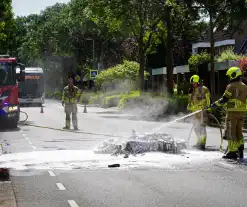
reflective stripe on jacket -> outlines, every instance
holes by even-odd
[[[200,86],[198,87],[193,89],[193,91],[190,95],[189,101],[187,109],[191,111],[195,111],[200,110],[206,107],[210,106],[211,101],[210,100],[210,93],[207,87],[205,86]]]
[[[218,106],[226,106],[227,111],[236,112],[246,112],[247,110],[246,100],[247,94],[247,87],[244,83],[240,81],[235,81],[237,82],[233,82],[228,85],[223,95],[223,97],[225,97],[227,101],[227,102],[222,104],[220,100],[216,101],[215,104]]]
[[[71,103],[73,104],[75,104],[79,101],[77,101],[80,97],[80,93],[78,88],[75,86],[74,86],[70,88],[67,86],[66,86],[63,91],[62,97],[62,101],[67,104]]]

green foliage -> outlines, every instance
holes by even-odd
[[[80,103],[85,104],[95,104],[95,103],[101,94],[99,93],[95,93],[91,92],[93,93],[82,93],[80,99]]]
[[[52,98],[53,96],[54,95],[50,92],[46,92],[45,95],[46,98]]]
[[[13,46],[14,40],[15,27],[14,20],[12,10],[12,1],[10,0],[2,0],[0,3],[0,27],[0,54],[11,54],[13,49],[14,45]]]
[[[209,63],[210,59],[210,55],[208,53],[204,52],[203,52],[199,54],[195,54],[190,57],[188,61],[189,65],[189,70],[192,72],[197,72],[198,70],[198,66],[203,63]]]
[[[228,50],[227,50],[221,53],[220,57],[217,59],[217,62],[223,62],[229,60],[239,60],[244,57],[242,55],[238,55],[234,53],[233,48]]]
[[[57,100],[61,100],[61,97],[62,95],[60,91],[55,91],[54,94],[54,98]]]
[[[96,81],[96,85],[100,87],[105,84],[116,84],[123,88],[125,91],[129,91],[135,88],[137,88],[137,84],[136,80],[138,76],[139,72],[139,64],[135,62],[129,61],[124,61],[123,64],[120,64],[101,72],[96,78],[95,81]],[[149,74],[145,71],[145,78],[147,78]]]
[[[134,99],[138,99],[136,98],[140,97],[140,91],[138,90],[136,91],[131,91],[130,93],[123,96],[121,98],[119,101],[118,105],[119,109],[121,109],[125,107],[127,104],[128,106],[128,102]]]

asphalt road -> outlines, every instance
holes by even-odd
[[[80,132],[76,133],[61,130],[65,123],[63,109],[61,104],[49,100],[44,108],[44,113],[40,113],[40,108],[22,108],[29,115],[27,123],[34,126],[25,126],[21,125],[17,131],[0,131],[0,141],[6,140],[8,154],[0,155],[0,167],[5,166],[11,168],[11,178],[18,207],[51,207],[55,206],[64,207],[90,207],[105,206],[109,207],[124,206],[236,206],[246,206],[245,200],[247,179],[245,179],[247,172],[245,166],[228,163],[221,159],[222,154],[216,151],[201,152],[190,149],[179,155],[172,155],[157,153],[148,153],[130,157],[124,160],[123,156],[95,155],[92,151],[99,143],[110,138],[130,136],[133,128],[138,133],[152,132],[156,130],[169,133],[175,137],[187,140],[192,125],[181,123],[160,127],[161,123],[129,120],[126,115],[116,115],[110,110],[88,107],[88,113],[83,113],[83,107],[80,107],[78,116]],[[217,149],[220,143],[219,134],[219,129],[208,128],[208,145]],[[120,168],[107,168],[108,164],[115,164],[120,163]],[[195,137],[192,133],[190,144],[195,144]]]

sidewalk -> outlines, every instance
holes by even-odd
[[[3,207],[17,207],[16,202],[11,181],[5,181],[8,179],[9,175],[9,171],[8,169],[4,169],[0,168],[0,206]],[[0,139],[0,156],[3,156],[3,154],[1,145],[2,143]],[[7,176],[6,178],[6,174],[7,172]]]
[[[3,207],[17,207],[15,198],[12,186],[10,181],[2,182],[0,180],[0,206]]]

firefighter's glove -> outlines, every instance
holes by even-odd
[[[212,103],[214,104],[211,104],[210,108],[212,109],[216,109],[217,107],[216,103]]]
[[[64,106],[64,101],[62,101],[62,106]]]
[[[212,112],[211,106],[206,106],[208,107],[205,107],[202,109],[210,113]]]

